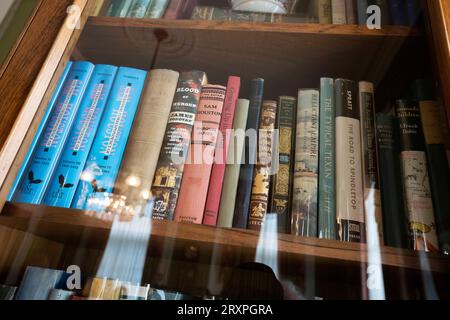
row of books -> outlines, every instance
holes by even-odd
[[[140,285],[134,285],[130,283],[114,279],[96,277],[85,279],[81,279],[80,288],[69,289],[72,285],[70,278],[71,274],[65,272],[60,270],[29,266],[26,270],[19,287],[0,285],[0,300],[193,300],[194,298],[187,295],[176,292],[153,288],[148,285],[144,286]]]
[[[136,212],[152,201],[152,218],[223,227],[247,228],[258,230],[276,221],[278,231],[297,235],[347,241],[366,241],[366,229],[376,233],[389,245],[406,246],[401,230],[408,229],[416,249],[437,250],[436,227],[444,248],[449,241],[448,197],[443,196],[450,182],[442,133],[437,140],[439,124],[438,109],[425,89],[417,89],[421,110],[416,102],[398,100],[396,113],[406,140],[398,140],[399,153],[386,154],[386,133],[374,130],[385,117],[375,122],[374,89],[370,82],[355,83],[351,80],[322,78],[319,89],[300,89],[297,97],[282,96],[276,101],[264,99],[264,79],[253,79],[248,99],[240,99],[240,77],[230,76],[226,86],[207,84],[206,73],[199,71],[178,72],[170,70],[151,70],[145,85],[146,71],[102,65],[95,66],[87,62],[76,62],[67,68],[11,191],[9,199],[13,201],[98,211],[108,210],[114,196],[120,196],[122,201],[111,206],[114,211],[123,207]],[[434,125],[424,125],[425,132],[432,129],[434,140],[425,144],[440,144],[425,154],[421,117]],[[405,215],[401,216],[402,198],[406,200]],[[393,178],[400,170],[394,170],[397,162],[404,175]],[[380,158],[381,184],[379,180],[378,154]],[[396,189],[403,191],[390,199]],[[430,171],[432,190],[427,179]],[[380,205],[380,183],[383,200]],[[376,137],[385,139],[377,143]]]
[[[370,17],[376,17],[380,19],[381,25],[405,25],[414,26],[419,22],[422,9],[419,0],[330,0],[290,1],[287,5],[287,14],[276,13],[241,11],[233,9],[225,0],[219,3],[211,1],[207,7],[197,0],[115,0],[107,2],[103,1],[98,2],[94,15],[102,14],[107,16],[141,18],[189,19],[198,20],[228,20],[277,23],[282,22],[303,23],[340,24],[355,24],[366,25]],[[378,6],[379,11],[371,10],[373,5]],[[380,14],[375,16],[376,12]]]

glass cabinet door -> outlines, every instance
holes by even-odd
[[[252,0],[107,0],[103,1],[74,1],[66,27],[76,25],[68,41],[54,41],[65,49],[53,71],[39,74],[48,78],[48,87],[37,101],[33,121],[22,129],[24,138],[17,145],[0,190],[0,298],[24,300],[216,300],[244,299],[307,300],[351,299],[375,300],[394,299],[448,299],[450,295],[450,240],[449,107],[446,62],[432,41],[439,38],[433,7],[446,1]]]

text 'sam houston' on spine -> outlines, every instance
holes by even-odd
[[[56,105],[42,136],[37,144],[32,156],[15,193],[12,200],[15,202],[19,202],[35,204],[40,204],[43,199],[44,194],[62,151],[73,123],[87,85],[94,69],[94,65],[88,62],[75,62],[72,67],[61,92],[57,100]]]
[[[110,91],[118,68],[114,66],[106,65],[96,65],[87,89],[82,101],[66,144],[54,172],[44,199],[44,204],[51,206],[69,208],[72,202],[83,169],[103,114]]]
[[[121,67],[118,71],[100,124],[86,163],[72,204],[72,208],[97,211],[101,211],[105,209],[104,205],[106,201],[111,196],[123,156],[145,81],[147,74],[145,71],[133,68]]]
[[[406,204],[406,208],[409,219],[409,229],[412,243],[415,250],[420,250],[436,252],[439,250],[430,185],[425,148],[425,141],[421,123],[420,108],[415,102],[406,100],[396,100],[396,114],[398,119],[400,143],[400,155],[403,183],[404,196]]]
[[[24,159],[21,167],[16,177],[8,196],[7,201],[11,201],[13,196],[22,177],[26,171],[27,166],[39,142],[51,116],[56,105],[57,100],[60,94],[66,79],[68,75],[73,64],[73,62],[69,61],[66,66],[58,82],[54,92],[50,101],[48,104],[43,117],[34,138]]]
[[[178,201],[175,212],[175,221],[188,223],[201,224],[203,220],[212,170],[213,166],[217,140],[220,133],[219,128],[221,121],[226,91],[225,86],[215,85],[205,85],[202,90],[195,123],[193,129],[191,142],[181,184]]]
[[[191,140],[191,136],[197,112],[201,92],[202,88],[206,81],[206,74],[201,71],[190,71],[181,73],[175,93],[158,162],[152,187],[152,194],[155,199],[155,203],[153,211],[153,218],[159,220],[173,220],[184,169]]]
[[[363,199],[363,184],[362,173],[360,119],[360,114],[357,99],[357,87],[354,81],[342,79],[335,80],[336,124],[336,203],[338,230],[340,240],[352,242],[365,242],[365,223]]]
[[[291,221],[291,233],[296,235],[312,237],[317,237],[317,214],[318,186],[319,126],[319,91],[314,89],[300,89],[298,96],[297,127],[296,137],[295,160],[293,191],[293,197]]]
[[[249,219],[248,224],[248,229],[256,230],[260,230],[265,221],[266,215],[268,213],[270,185],[271,181],[271,174],[274,164],[272,161],[273,157],[274,139],[275,137],[274,132],[277,113],[277,101],[264,101],[262,106],[258,140],[258,160],[255,167],[250,205]]]
[[[380,190],[376,135],[375,122],[375,105],[374,88],[373,83],[362,81],[359,84],[359,96],[361,127],[361,138],[362,160],[363,173],[364,193],[364,206],[367,232],[372,231],[377,232],[381,243],[383,243],[383,229],[382,214]]]
[[[294,162],[295,134],[297,102],[296,97],[282,96],[279,99],[277,122],[277,127],[279,131],[278,138],[279,136],[278,150],[279,166],[273,180],[270,213],[277,213],[278,232],[283,233],[288,233],[290,229],[290,211],[291,207],[292,187]]]
[[[319,154],[319,191],[318,196],[319,210],[318,214],[319,224],[319,238],[333,240],[337,238],[336,232],[337,228],[336,224],[335,195],[336,191],[335,174],[336,152],[335,145],[335,104],[334,79],[330,78],[322,78],[320,81],[320,106],[319,129],[319,139],[320,143]]]

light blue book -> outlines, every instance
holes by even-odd
[[[147,72],[133,68],[121,67],[118,72],[103,116],[79,183],[77,189],[74,199],[72,203],[72,208],[99,211],[103,209],[103,203],[99,203],[103,196],[112,193],[127,142],[144,85]]]
[[[94,69],[94,64],[87,62],[75,62],[72,67],[63,86],[62,90],[57,99],[56,104],[45,127],[42,135],[37,143],[29,162],[12,197],[13,202],[40,204],[43,199],[44,194],[62,151],[75,118],[88,83]]]
[[[117,17],[122,17],[120,18],[126,17],[129,11],[135,0],[111,0],[108,8],[106,12],[106,16]]]
[[[152,1],[153,0],[135,0],[131,6],[127,15],[127,17],[136,18],[144,18],[149,7]]]
[[[69,274],[63,271],[44,268],[36,267],[27,267],[26,271],[16,294],[15,300],[47,300],[52,290],[56,288],[57,289],[66,288]]]
[[[118,68],[110,65],[97,65],[95,68],[87,89],[82,101],[75,121],[70,133],[66,144],[54,172],[45,196],[43,203],[50,206],[69,208],[72,202],[83,169],[100,123]]]
[[[62,88],[68,75],[73,63],[71,60],[67,64],[65,69],[59,80],[52,97],[48,105],[34,138],[25,157],[21,167],[16,177],[6,201],[11,201],[19,183],[23,176],[31,157],[33,153],[36,148],[39,139],[41,139],[44,128],[47,126],[49,118],[53,111]]]
[[[169,0],[153,0],[146,13],[145,17],[148,18],[161,19],[164,14],[167,8]]]
[[[320,83],[320,106],[319,129],[319,139],[320,143],[319,158],[319,192],[318,196],[319,200],[319,238],[332,240],[336,239],[336,224],[335,201],[335,163],[336,159],[335,144],[335,107],[334,80],[330,78],[321,78]]]

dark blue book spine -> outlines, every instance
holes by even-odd
[[[244,150],[245,154],[245,161],[241,166],[238,185],[234,216],[233,219],[233,227],[236,228],[246,229],[248,224],[248,220],[253,182],[254,170],[257,157],[257,141],[250,141],[246,138]],[[264,90],[264,79],[254,79],[251,84],[250,105],[247,123],[246,132],[252,131],[256,134],[259,128],[260,116]]]
[[[69,137],[57,165],[44,198],[44,204],[51,206],[69,208],[73,199],[81,174],[85,164],[103,113],[118,67],[107,65],[97,65],[95,69],[78,112],[74,125],[71,130]]]
[[[408,24],[413,27],[417,25],[420,19],[421,13],[421,9],[420,0],[406,0],[406,11],[408,19]]]
[[[72,208],[100,211],[104,209],[100,200],[111,195],[117,176],[139,102],[147,73],[146,71],[131,68],[121,67],[118,72],[108,100],[107,105],[86,163],[72,204]]]
[[[67,64],[65,69],[59,80],[52,97],[48,105],[43,118],[39,126],[35,136],[31,144],[27,153],[20,169],[13,184],[9,194],[6,201],[11,201],[14,194],[21,180],[30,161],[32,155],[38,143],[39,139],[41,139],[44,130],[48,123],[50,116],[52,113],[56,104],[56,102],[61,92],[61,90],[72,66],[73,62],[69,61]]]
[[[391,24],[394,25],[404,25],[404,26],[408,25],[408,20],[406,12],[405,0],[390,0],[389,3],[390,12],[391,18]]]
[[[58,97],[55,108],[50,117],[42,136],[39,140],[28,165],[22,177],[17,189],[12,198],[12,201],[17,202],[36,204],[40,204],[44,196],[44,194],[68,136],[86,88],[93,71],[94,65],[88,62],[75,62],[64,84],[62,91]]]
[[[367,10],[369,3],[368,5],[368,0],[358,0],[357,3],[358,22],[359,25],[366,25],[367,21]]]

